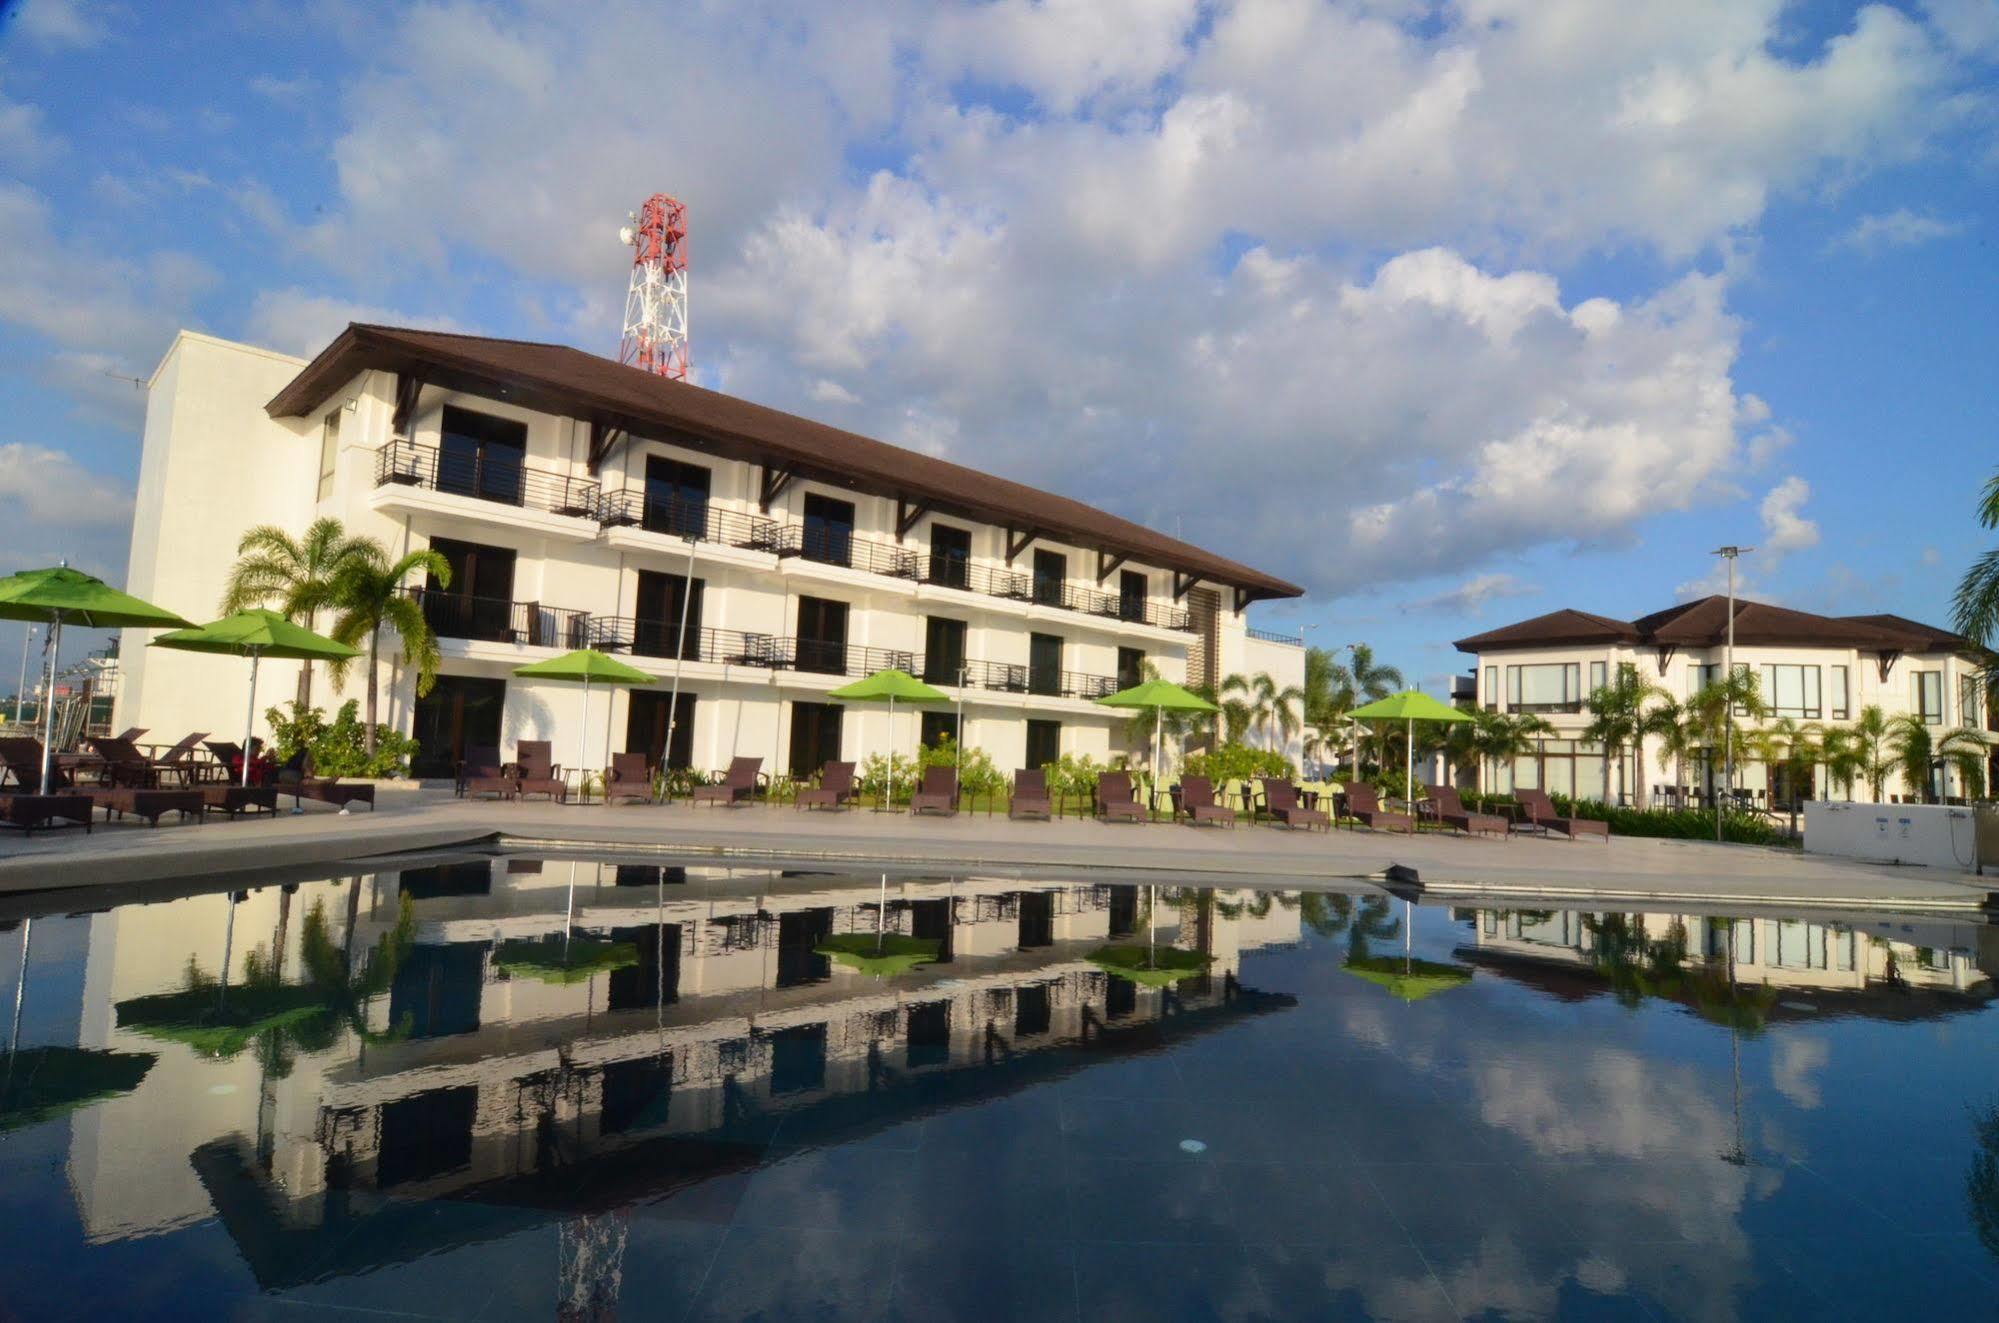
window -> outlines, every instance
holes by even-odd
[[[1066,583],[1066,556],[1057,552],[1038,550],[1033,555],[1033,598],[1035,602],[1048,605],[1063,606]]]
[[[843,712],[841,705],[806,702],[793,702],[789,748],[790,773],[795,777],[809,777],[819,772],[826,762],[840,759]]]
[[[1063,641],[1060,637],[1035,633],[1030,635],[1029,690],[1032,694],[1059,695],[1062,690]]]
[[[1025,763],[1028,768],[1041,768],[1060,759],[1061,727],[1059,721],[1032,719],[1027,722]]]
[[[958,723],[955,711],[939,711],[927,710],[922,712],[920,724],[920,742],[925,747],[933,747],[946,739],[956,741],[958,737]]]
[[[1816,719],[1822,715],[1821,694],[1821,669],[1817,666],[1778,664],[1765,664],[1762,669],[1763,696],[1771,716]]]
[[[523,504],[527,427],[524,423],[451,406],[443,407],[437,473],[437,490],[517,505]]]
[[[1507,702],[1510,710],[1523,712],[1580,712],[1582,703],[1580,663],[1553,663],[1507,667]]]
[[[1116,682],[1120,690],[1134,687],[1143,682],[1145,655],[1142,649],[1126,647],[1119,647],[1117,657],[1117,667]]]
[[[923,678],[927,684],[956,686],[963,683],[966,652],[967,625],[964,621],[929,616],[926,620]]]
[[[1847,719],[1850,715],[1850,689],[1849,668],[1843,664],[1829,667],[1830,699],[1830,716],[1835,719]]]
[[[1488,710],[1497,711],[1500,704],[1498,666],[1487,666],[1484,671],[1484,683],[1482,697],[1483,706]]]
[[[636,654],[653,657],[681,657],[687,660],[705,660],[700,647],[705,580],[693,579],[691,593],[687,577],[640,569],[637,578],[631,645]],[[684,637],[681,629],[684,614],[687,627]]]
[[[929,579],[931,583],[963,589],[969,587],[969,568],[971,557],[971,533],[967,530],[941,524],[933,524],[931,530],[931,545]]]
[[[1704,688],[1719,681],[1721,674],[1720,664],[1696,664],[1688,666],[1688,678],[1687,697],[1694,697]]]
[[[1602,661],[1592,661],[1590,665],[1590,676],[1588,693],[1592,695],[1607,687],[1607,663]]]
[[[1148,580],[1144,573],[1126,570],[1120,573],[1119,617],[1124,620],[1141,622],[1145,620],[1149,586]]]
[[[1960,694],[1959,725],[1975,729],[1982,728],[1984,724],[1981,683],[1977,676],[1968,675],[1960,677]]]
[[[828,674],[845,674],[847,667],[848,603],[801,596],[798,600],[795,666],[798,670]]]
[[[851,503],[808,492],[803,501],[803,520],[804,524],[802,554],[808,560],[841,566],[851,566],[856,507]]]
[[[323,419],[316,500],[324,502],[332,492],[341,422],[341,410],[334,410]]]
[[[1943,705],[1942,671],[1919,671],[1912,674],[1913,694],[1912,710],[1919,715],[1923,724],[1940,725],[1944,722]]]
[[[712,478],[710,469],[661,456],[647,456],[644,492],[643,528],[691,539],[705,535]]]

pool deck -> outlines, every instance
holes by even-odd
[[[151,828],[121,824],[0,839],[0,893],[165,881],[255,880],[258,874],[454,845],[623,854],[643,852],[780,864],[813,862],[908,871],[1013,872],[1058,876],[1087,871],[1130,879],[1250,886],[1374,884],[1432,900],[1519,904],[1543,900],[1560,905],[1776,906],[1967,914],[1995,905],[1995,884],[1967,873],[1865,864],[1768,848],[1663,840],[1496,839],[1341,830],[1329,834],[1244,825],[1232,830],[1061,819],[1048,823],[963,814],[949,819],[854,811],[827,813],[768,807],[586,806],[458,800],[441,791],[383,791],[380,809],[342,815],[315,803],[303,815]]]

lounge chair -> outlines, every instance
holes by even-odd
[[[240,781],[243,752],[242,746],[228,741],[204,741],[204,747],[214,761],[217,772],[213,779],[224,784]]]
[[[1180,784],[1180,807],[1191,825],[1211,823],[1234,827],[1236,820],[1235,810],[1217,800],[1212,780],[1206,777],[1188,775],[1182,777]]]
[[[341,783],[338,778],[321,777],[315,774],[309,753],[302,751],[277,770],[274,783],[280,792],[292,794],[295,807],[302,807],[303,798],[310,798],[346,809],[352,803],[366,803],[372,812],[375,806],[375,785],[359,783]]]
[[[517,792],[518,779],[507,766],[501,762],[497,748],[481,746],[467,748],[465,758],[459,765],[457,790],[460,796],[493,795],[511,799]]]
[[[57,821],[64,821],[84,827],[87,833],[92,829],[95,804],[89,796],[74,791],[46,795],[23,793],[0,794],[0,825],[18,828],[26,834]]]
[[[150,728],[136,727],[130,727],[114,738],[129,742],[135,743],[149,732]]]
[[[197,732],[189,735],[153,760],[157,768],[163,771],[176,771],[183,782],[191,783],[201,778],[203,767],[198,751],[207,737],[207,732]]]
[[[199,790],[190,788],[146,788],[79,784],[69,770],[53,763],[50,768],[52,793],[85,795],[95,807],[105,808],[108,815],[130,815],[144,818],[157,827],[159,818],[170,811],[200,818],[205,806]],[[10,784],[15,793],[33,794],[38,790],[42,743],[33,737],[0,737],[0,793]]]
[[[1609,837],[1609,825],[1606,821],[1577,817],[1564,817],[1558,814],[1549,796],[1543,790],[1515,789],[1514,798],[1522,813],[1524,827],[1539,828],[1544,834],[1549,831],[1559,832],[1572,841],[1583,835],[1602,837],[1607,844]]]
[[[735,757],[720,783],[694,788],[693,803],[714,803],[732,807],[754,801],[762,759],[758,757]]]
[[[1315,826],[1330,831],[1332,823],[1330,815],[1323,810],[1305,807],[1302,803],[1297,788],[1287,779],[1272,777],[1260,778],[1265,801],[1264,811],[1288,828],[1303,827],[1309,829]]]
[[[1351,782],[1345,788],[1348,814],[1370,829],[1393,827],[1413,833],[1414,821],[1408,813],[1386,810],[1381,807],[1376,789],[1373,785],[1362,782]]]
[[[1149,822],[1149,815],[1144,806],[1135,801],[1131,776],[1121,772],[1107,772],[1100,775],[1096,789],[1096,817],[1105,821],[1116,819],[1138,822]]]
[[[542,794],[557,802],[566,802],[566,785],[561,766],[553,763],[551,743],[547,741],[518,741],[516,749],[516,760],[513,765],[517,774],[516,795],[522,798],[532,794]]]
[[[926,811],[935,812],[948,816],[957,813],[958,777],[956,768],[934,765],[925,769],[920,787],[911,795],[910,808],[912,815]]]
[[[1009,809],[1009,819],[1037,817],[1043,820],[1052,820],[1052,801],[1047,787],[1045,769],[1021,769],[1016,772]]]
[[[652,768],[643,752],[629,751],[613,754],[611,766],[605,770],[603,780],[605,804],[615,801],[650,803],[653,799]]]
[[[828,761],[822,768],[818,786],[799,789],[795,798],[795,808],[802,810],[812,806],[836,810],[850,805],[857,798],[856,777],[856,764],[850,761]]]
[[[95,752],[102,761],[101,773],[106,784],[130,787],[157,788],[163,776],[170,775],[177,779],[186,779],[184,766],[166,764],[150,758],[128,741],[110,737],[91,740]]]
[[[1459,792],[1454,786],[1426,785],[1425,790],[1433,814],[1441,824],[1466,834],[1479,833],[1497,834],[1504,838],[1509,837],[1509,821],[1499,814],[1469,811],[1463,806]]]
[[[201,787],[198,792],[202,795],[206,811],[221,812],[232,818],[248,813],[257,812],[275,815],[278,790],[275,785],[255,785],[224,784]]]
[[[179,813],[183,819],[192,817],[198,824],[203,818],[208,804],[202,787],[145,789],[130,787],[92,787],[80,789],[96,806],[106,809],[107,817],[128,815],[143,819],[151,826],[157,828],[160,818],[169,813]]]

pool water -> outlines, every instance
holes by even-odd
[[[1274,892],[980,877],[855,875],[471,855],[80,913],[89,895],[10,899],[0,921],[0,986],[14,993],[0,1112],[0,1318],[986,1319],[990,1320],[1999,1318],[1999,1042],[1988,1007],[1999,950],[1992,928],[1949,920],[1444,909],[1376,893]]]

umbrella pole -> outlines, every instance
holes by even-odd
[[[578,770],[580,797],[587,803],[588,778],[584,769],[587,765],[589,702],[589,678],[586,673],[583,680],[582,703],[583,709],[580,731]]]
[[[886,916],[886,875],[884,871],[881,875],[880,893],[878,904],[878,934],[877,951],[878,957],[885,944]]]
[[[251,665],[250,671],[249,695],[246,713],[245,740],[243,744],[241,784],[248,787],[252,757],[252,745],[258,669],[260,660],[260,650],[252,648],[250,652]],[[309,660],[302,665],[311,665]]]
[[[1155,732],[1153,744],[1152,771],[1153,782],[1150,808],[1156,812],[1158,802],[1159,789],[1162,779],[1161,756],[1161,739],[1163,723],[1163,707],[1155,707]]]
[[[895,699],[892,692],[889,698],[888,717],[889,733],[888,774],[887,811],[893,811],[893,793],[896,781],[896,775],[893,761],[894,755],[894,746],[893,720]]]
[[[1406,723],[1405,750],[1405,793],[1408,797],[1408,806],[1410,810],[1411,834],[1415,832],[1416,798],[1414,792],[1413,769],[1413,729],[1414,721],[1411,717]]]
[[[30,948],[32,916],[23,920],[20,961],[9,1042],[10,1061],[13,1053],[18,1047]]]
[[[62,620],[58,612],[52,616],[49,636],[47,640],[48,660],[44,668],[45,676],[42,695],[42,722],[43,726],[41,779],[40,794],[47,796],[51,791],[51,778],[53,751],[53,694],[55,669],[60,647]]]
[[[237,902],[234,892],[225,893],[227,904],[227,917],[225,927],[225,943],[218,982],[218,1006],[223,1005],[225,1001],[233,949],[233,937],[234,915]]]

